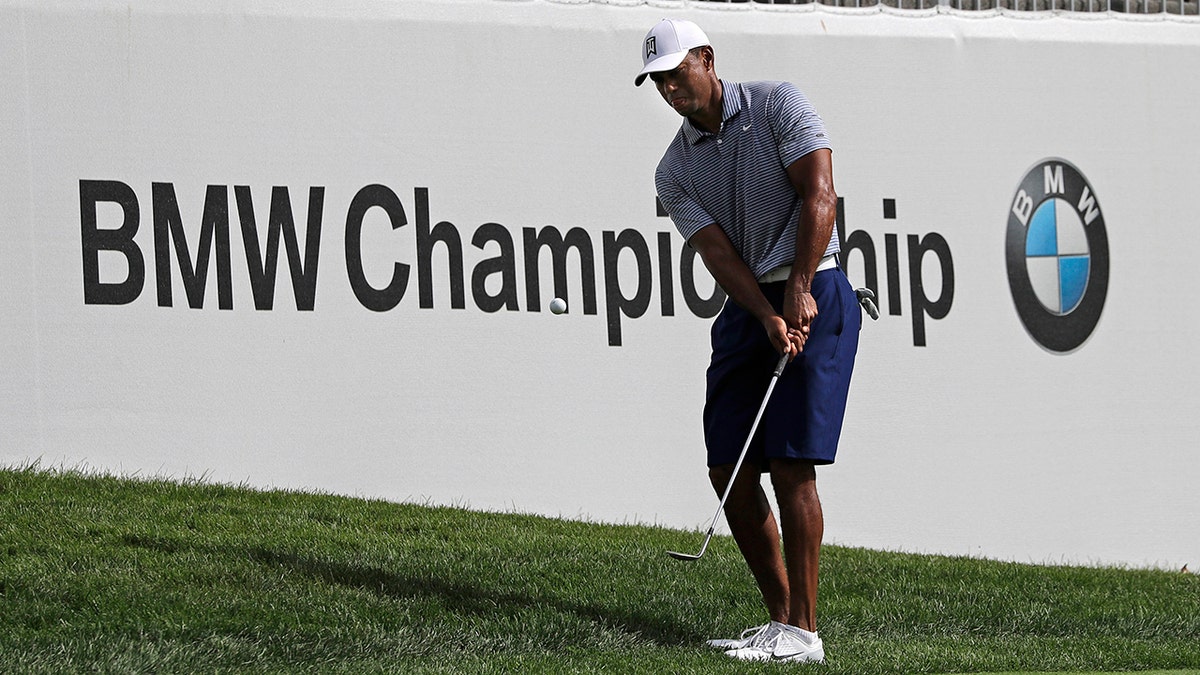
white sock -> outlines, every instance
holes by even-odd
[[[792,625],[786,625],[787,629],[797,636],[807,644],[813,644],[818,638],[818,634]]]

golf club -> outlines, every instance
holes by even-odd
[[[776,383],[788,363],[790,353],[784,353],[780,358],[775,369],[761,404],[750,428],[746,441],[736,462],[732,473],[709,527],[699,552],[694,555],[672,551],[667,551],[668,555],[679,560],[688,561],[698,560],[705,552],[714,532],[717,523],[751,443]]]

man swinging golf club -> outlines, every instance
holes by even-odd
[[[708,641],[735,659],[770,661],[822,661],[825,653],[816,625],[818,560],[824,521],[815,483],[815,466],[834,462],[861,324],[858,298],[837,263],[838,242],[833,230],[836,208],[830,146],[823,123],[803,93],[788,82],[731,82],[716,77],[714,51],[705,33],[691,21],[667,19],[652,27],[641,45],[643,64],[634,84],[650,78],[667,104],[685,118],[656,169],[657,195],[683,237],[697,249],[705,265],[730,298],[712,326],[712,349],[703,419],[710,479],[718,494],[726,495],[724,511],[730,530],[761,591],[771,621],[747,631],[738,639]],[[761,472],[769,472],[779,507],[783,539],[761,484]],[[771,372],[784,354],[793,360],[776,378]],[[758,430],[751,436],[760,403],[766,399]],[[745,449],[745,463],[733,476]]]

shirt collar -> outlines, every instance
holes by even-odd
[[[742,108],[740,89],[735,83],[720,80],[722,87],[722,125],[743,109]],[[683,122],[683,131],[690,145],[694,145],[706,137],[716,135],[697,128],[692,124],[690,119],[685,118]]]

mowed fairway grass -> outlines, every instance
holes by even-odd
[[[1178,572],[1038,566],[826,546],[822,559],[821,632],[827,644],[827,665],[741,664],[703,647],[706,637],[730,636],[765,619],[758,596],[731,539],[718,536],[702,561],[688,564],[670,559],[663,551],[695,549],[701,535],[653,527],[604,525],[292,492],[265,492],[193,481],[136,480],[34,468],[0,469],[0,673],[221,673],[747,673],[807,672],[835,674],[1162,670],[1200,669],[1200,576]]]

